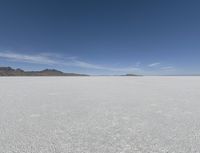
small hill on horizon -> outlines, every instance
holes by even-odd
[[[0,67],[0,76],[90,76],[85,74],[71,73],[65,73],[61,71],[59,71],[55,69],[46,69],[39,71],[25,71],[21,69],[17,68],[19,69],[14,69],[10,67]]]
[[[131,74],[127,74],[125,75],[123,76],[141,76],[143,75]]]

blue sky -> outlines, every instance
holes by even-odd
[[[68,72],[73,72],[93,74],[121,74],[130,73],[154,75],[155,74],[161,75],[166,74],[200,74],[200,10],[200,2],[197,0],[168,0],[164,1],[160,0],[81,0],[16,0],[2,0],[0,3],[0,66],[11,66],[15,68],[19,67],[26,70],[38,70],[46,68],[54,68]]]

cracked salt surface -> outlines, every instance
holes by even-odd
[[[0,152],[3,153],[196,153],[200,151],[200,77],[4,77],[0,77]]]

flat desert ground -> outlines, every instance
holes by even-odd
[[[200,77],[0,77],[0,153],[200,153]]]

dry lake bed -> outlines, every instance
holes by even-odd
[[[0,77],[0,153],[200,153],[200,77]]]

